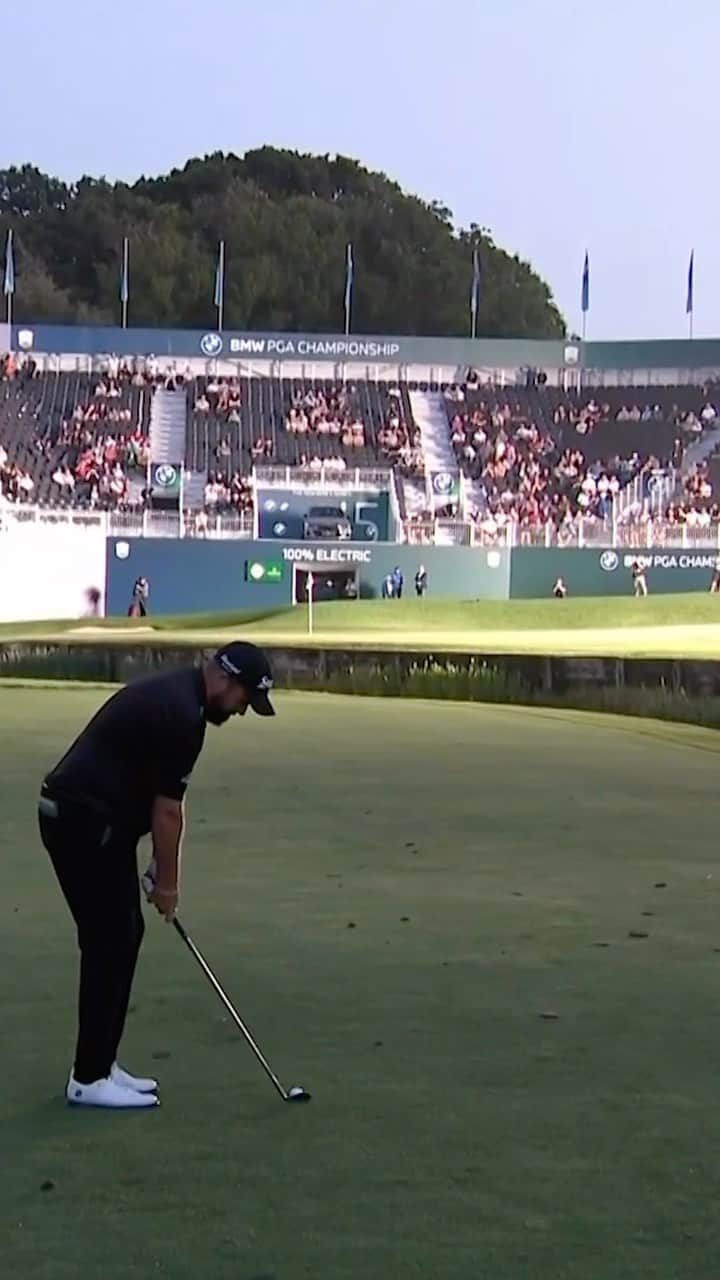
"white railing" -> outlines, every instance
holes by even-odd
[[[232,539],[252,539],[254,535],[253,514],[227,514],[160,512],[145,511],[134,513],[109,513],[107,517],[107,534],[116,537],[198,538],[219,540]]]
[[[677,482],[677,472],[673,467],[657,472],[650,476],[649,480],[643,476],[637,476],[624,487],[617,495],[614,502],[614,514],[616,519],[620,519],[633,509],[646,508],[655,518],[665,511],[674,494]]]
[[[699,548],[720,548],[720,525],[712,524],[703,528],[684,525],[670,525],[666,521],[649,519],[634,523],[580,520],[559,528],[551,523],[530,527],[524,527],[512,522],[494,529],[488,525],[460,523],[438,520],[408,521],[402,527],[402,541],[409,545],[423,546],[468,545],[480,548],[591,548],[668,546],[686,549]]]
[[[65,508],[42,507],[23,503],[4,503],[0,500],[0,530],[22,526],[51,527],[56,526],[99,529],[104,532],[106,528],[106,512]]]
[[[391,470],[387,468],[351,468],[339,469],[324,463],[320,467],[256,466],[253,470],[253,481],[255,486],[266,487],[295,488],[299,486],[315,488],[320,492],[323,488],[338,489],[391,489]]]
[[[720,550],[720,524],[671,524],[661,519],[652,519],[646,509],[641,519],[609,519],[604,521],[583,517],[559,528],[551,523],[530,527],[511,522],[495,529],[488,521],[475,523],[442,519],[409,520],[399,524],[399,542],[416,546],[471,546],[482,548],[551,547],[595,548],[667,546],[688,549],[712,548]],[[251,539],[257,536],[252,513],[227,514],[160,512],[103,512],[7,503],[0,506],[0,533],[13,528],[73,528],[79,533],[89,529],[111,537],[203,538],[216,540]]]
[[[136,511],[106,511],[43,507],[27,504],[8,504],[0,505],[0,532],[13,528],[73,528],[77,530],[94,529],[104,536],[119,537],[150,537],[167,538],[190,537],[214,539],[252,539],[254,535],[253,513],[225,514]]]

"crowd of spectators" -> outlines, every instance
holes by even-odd
[[[253,505],[252,480],[236,471],[229,479],[218,472],[209,475],[204,494],[204,509],[211,514],[243,514],[252,513]]]
[[[687,434],[697,434],[715,425],[718,410],[709,398],[709,387],[703,392],[708,397],[699,413],[681,408],[675,403],[671,406],[648,402],[642,407],[637,404],[623,404],[615,408],[608,403],[591,398],[581,406],[568,402],[559,404],[554,410],[553,421],[558,428],[573,427],[579,435],[590,434],[599,423],[611,421],[622,423],[633,423],[670,422]]]
[[[35,483],[30,473],[14,462],[10,462],[7,450],[0,442],[0,498],[4,503],[32,502]]]
[[[231,425],[240,424],[242,399],[241,384],[237,378],[220,378],[213,375],[200,389],[194,403],[194,410],[197,414],[217,417]]]
[[[149,455],[149,439],[139,424],[133,421],[133,414],[127,402],[123,403],[123,390],[118,377],[109,375],[98,380],[90,399],[76,405],[70,417],[62,421],[59,428],[35,436],[35,449],[53,465],[52,477],[58,499],[81,501],[85,505],[108,509],[126,504],[128,500],[128,484],[133,473],[140,477],[145,476]]]
[[[338,440],[346,450],[366,447],[365,426],[354,411],[351,390],[341,385],[329,391],[323,391],[311,388],[306,391],[297,391],[293,393],[285,425],[289,433],[300,438],[329,438]]]
[[[715,499],[711,464],[707,461],[702,461],[691,468],[684,478],[682,498],[669,504],[665,512],[665,521],[672,526],[684,526],[690,529],[706,529],[720,523],[720,506]]]
[[[512,522],[527,530],[551,524],[558,528],[571,525],[579,518],[603,521],[612,514],[614,497],[632,480],[639,476],[647,480],[665,466],[665,460],[633,452],[626,457],[614,456],[587,462],[580,445],[563,449],[549,432],[541,428],[520,406],[480,404],[468,411],[455,413],[451,420],[451,438],[457,461],[467,477],[476,482],[473,490],[483,498],[471,514],[489,533]],[[603,412],[592,400],[586,408],[590,416],[582,419],[591,431],[596,411]],[[682,458],[682,445],[678,439],[673,455],[676,466]]]
[[[383,424],[377,432],[378,445],[383,459],[403,476],[408,477],[423,475],[425,470],[425,462],[423,453],[421,432],[405,415],[400,390],[395,388],[388,391]]]

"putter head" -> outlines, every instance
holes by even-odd
[[[286,1101],[291,1102],[308,1102],[311,1100],[311,1096],[303,1087],[296,1086],[291,1088],[286,1095]]]

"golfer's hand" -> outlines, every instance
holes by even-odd
[[[177,889],[164,889],[161,887],[155,886],[147,899],[165,919],[167,923],[172,921],[176,913],[178,901],[178,893]]]

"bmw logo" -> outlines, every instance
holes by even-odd
[[[273,535],[277,537],[282,537],[286,532],[286,526],[283,522],[279,521],[273,525]]]
[[[454,478],[452,474],[448,472],[439,472],[434,475],[433,480],[433,487],[435,492],[439,494],[449,494],[453,488]]]
[[[177,471],[175,467],[170,464],[160,464],[155,471],[155,482],[161,487],[171,487],[177,482]]]
[[[619,562],[619,558],[616,552],[612,550],[606,550],[601,554],[599,563],[602,570],[609,572],[614,571],[618,566]]]
[[[223,346],[223,340],[220,334],[216,333],[207,333],[201,338],[200,345],[201,352],[208,357],[213,357],[217,356],[222,352]]]
[[[373,522],[366,522],[364,526],[364,535],[366,540],[371,541],[377,541],[379,537],[379,527]]]

